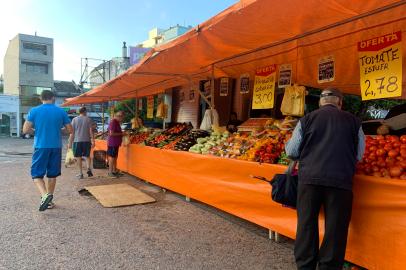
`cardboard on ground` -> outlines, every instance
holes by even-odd
[[[132,186],[127,184],[110,184],[112,185],[107,185],[91,186],[85,187],[102,205],[104,207],[112,207],[127,206],[139,204],[151,203],[156,201],[155,199],[144,193]]]

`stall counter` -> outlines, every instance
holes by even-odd
[[[271,188],[267,183],[251,178],[250,175],[264,176],[271,180],[274,174],[284,172],[286,167],[278,165],[264,164],[175,151],[165,150],[151,147],[136,145],[129,145],[120,149],[118,167],[123,171],[159,186],[202,202],[291,238],[295,238],[297,221],[295,210],[282,206],[272,201],[270,196]],[[406,249],[406,181],[370,177],[357,175],[354,179],[354,199],[346,255],[346,260],[369,269],[406,269],[405,253]],[[98,140],[96,144],[96,150],[106,150],[106,142]],[[320,234],[323,235],[323,218],[321,214],[320,221]]]

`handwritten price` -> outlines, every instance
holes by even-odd
[[[264,103],[271,102],[273,98],[273,93],[263,93],[261,94],[256,94],[255,97],[255,101],[254,99],[255,104],[260,104]]]
[[[389,94],[394,92],[397,91],[399,87],[398,82],[398,78],[395,76],[391,76],[386,81],[386,77],[377,78],[374,80],[376,81],[371,83],[371,80],[368,79],[364,81],[366,88],[364,93],[366,97],[371,96],[375,97],[377,94],[382,95],[389,93]]]

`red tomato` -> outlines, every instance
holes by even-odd
[[[400,137],[400,141],[404,144],[406,144],[406,135],[403,135]]]
[[[401,149],[400,152],[400,156],[404,158],[406,158],[406,149]]]
[[[384,146],[386,143],[386,141],[384,140],[379,140],[378,143],[380,146]]]
[[[406,180],[406,173],[403,173],[399,178],[402,180]]]
[[[386,163],[384,159],[382,158],[378,158],[377,162],[377,166],[382,167],[380,168],[385,168],[386,167]]]
[[[387,157],[385,161],[387,166],[387,167],[391,167],[391,166],[395,165],[396,159],[395,159],[392,157]]]
[[[370,152],[374,152],[378,149],[377,146],[370,146],[369,149]]]
[[[384,156],[386,153],[387,152],[383,149],[377,149],[375,153],[376,153],[377,156]]]
[[[384,168],[380,170],[382,177],[386,178],[390,178],[390,176],[389,171],[385,168]]]
[[[398,141],[394,142],[392,144],[393,149],[394,148],[399,148],[401,145],[402,144]]]
[[[396,164],[398,165],[404,169],[405,171],[406,169],[406,160],[401,160],[403,161],[400,161]]]
[[[382,135],[378,135],[374,138],[379,141],[380,140],[384,140],[384,136]]]
[[[399,166],[394,166],[389,169],[390,176],[396,178],[400,176],[401,176],[403,169]]]
[[[399,151],[395,150],[391,150],[388,152],[388,156],[391,157],[395,157],[399,155]]]
[[[396,159],[398,161],[402,161],[405,159],[403,157],[399,156],[397,156]]]
[[[390,143],[386,143],[384,147],[384,150],[389,151],[392,149],[392,145]]]
[[[378,145],[378,141],[374,140],[372,140],[368,143],[371,145]],[[391,141],[390,140],[390,142],[391,142]]]
[[[406,149],[406,143],[402,143],[400,147],[400,149]]]
[[[369,159],[373,161],[374,160],[376,159],[376,154],[375,153],[371,153],[368,157]]]
[[[377,166],[376,165],[372,166],[373,173],[374,172],[379,172],[380,170],[381,169]]]

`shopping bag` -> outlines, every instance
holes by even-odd
[[[122,146],[128,146],[130,143],[130,139],[128,135],[126,135],[122,137]]]
[[[281,111],[283,115],[299,116],[300,117],[304,115],[305,99],[306,91],[305,87],[301,86],[299,86],[295,84],[294,86],[289,86],[285,88],[285,91],[281,106]]]
[[[272,191],[271,196],[274,201],[290,207],[296,208],[297,199],[298,175],[291,175],[296,165],[296,161],[291,161],[288,168],[287,172],[284,174],[276,174],[273,178],[270,183],[272,187]]]
[[[74,163],[75,159],[74,154],[72,149],[68,149],[66,154],[65,161],[65,165],[69,165],[73,163]]]

